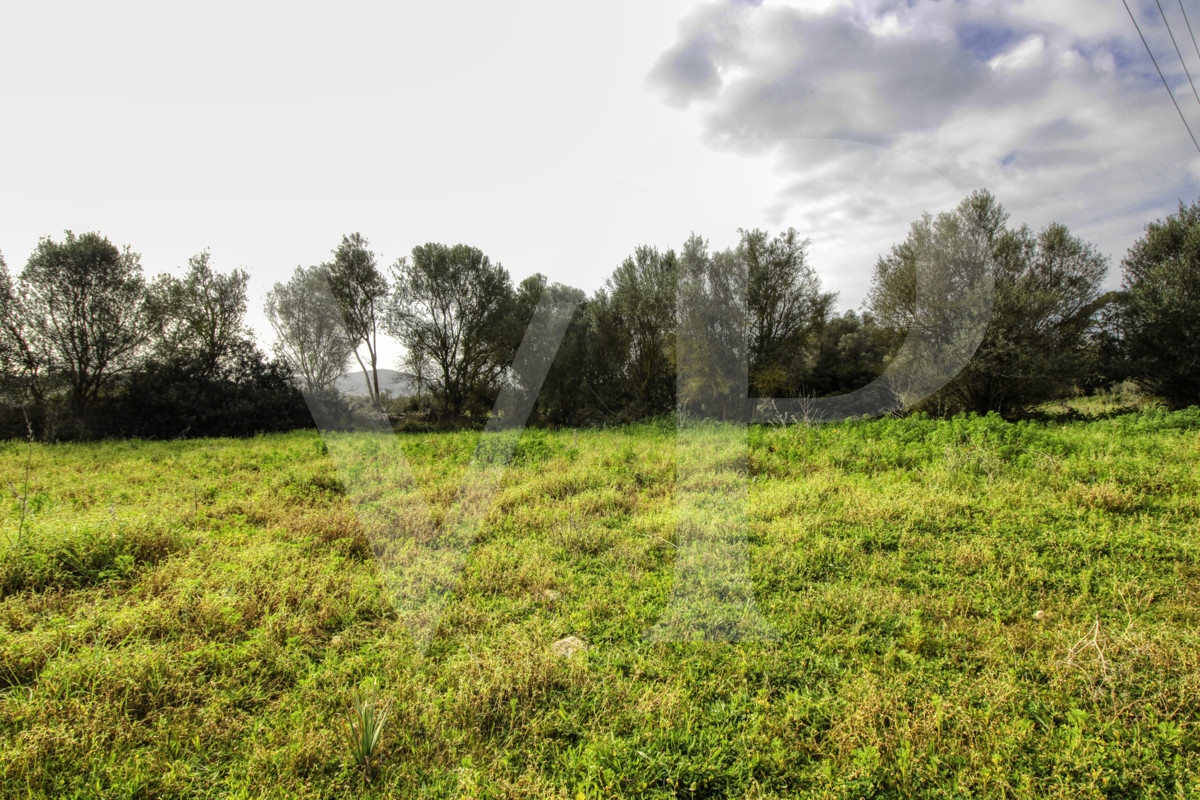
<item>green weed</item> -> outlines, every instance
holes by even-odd
[[[354,716],[349,722],[345,723],[343,731],[352,759],[369,777],[373,765],[372,761],[378,748],[380,738],[388,717],[388,709],[378,698],[376,685],[371,685],[361,692],[357,688],[352,691],[350,698]]]

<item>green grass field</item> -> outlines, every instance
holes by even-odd
[[[440,522],[450,511],[478,434],[404,434],[398,438],[419,485],[404,484],[393,472],[340,471],[315,432],[237,440],[37,445],[0,444],[0,795],[7,797],[643,797],[647,798],[780,797],[1196,797],[1200,789],[1200,413],[1151,410],[1092,421],[1006,423],[997,418],[905,419],[751,431],[748,542],[756,604],[779,638],[727,644],[647,640],[672,596],[676,551],[676,438],[673,423],[590,431],[526,432],[430,638],[412,635],[420,607],[394,602],[395,575],[380,566],[427,541],[422,502]],[[369,770],[356,763],[342,731],[353,714],[350,691],[375,685],[389,713]],[[552,642],[579,636],[589,647],[568,657],[554,653]],[[409,537],[382,544],[370,533],[380,523]],[[382,488],[368,497],[353,487],[373,482]]]

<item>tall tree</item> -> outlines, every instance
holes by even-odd
[[[1063,225],[1051,224],[1035,236],[1026,225],[1014,230],[1007,226],[1008,214],[990,193],[980,189],[962,201],[956,209],[932,219],[928,214],[912,226],[908,238],[877,263],[869,301],[872,312],[895,334],[915,332],[950,349],[962,346],[956,339],[974,323],[971,314],[988,314],[982,339],[964,368],[930,401],[944,410],[991,411],[1012,415],[1063,393],[1084,376],[1086,335],[1103,303],[1099,287],[1107,268],[1106,259],[1091,245],[1071,235]],[[969,297],[980,286],[991,286],[991,303]]]
[[[206,377],[214,376],[221,365],[250,343],[250,335],[245,325],[247,272],[238,268],[225,275],[212,270],[209,250],[205,250],[189,259],[187,274],[182,278],[162,274],[150,287],[150,316],[154,337],[155,360],[186,363],[196,374]]]
[[[582,396],[580,414],[584,419],[599,420],[620,418],[625,411],[633,408],[633,395],[627,373],[628,347],[628,336],[621,326],[609,294],[601,287],[586,302],[577,315],[579,335],[583,352],[581,362],[582,373],[577,388]]]
[[[1122,263],[1123,293],[1120,314],[1120,335],[1129,373],[1139,384],[1177,408],[1200,403],[1200,200],[1186,206],[1181,202],[1177,213],[1146,225],[1145,233],[1131,248]]]
[[[392,299],[384,320],[384,331],[398,338],[408,351],[408,366],[420,362],[425,379],[439,398],[442,415],[456,415],[468,410],[483,411],[497,390],[515,349],[512,321],[514,294],[508,272],[499,264],[494,264],[477,247],[429,243],[412,248],[411,259],[399,258],[392,267],[393,286]]]
[[[536,307],[545,294],[558,303],[571,302],[579,306],[556,350],[550,347],[550,343],[537,340],[530,342],[535,361],[549,360],[553,362],[542,385],[537,406],[540,414],[554,424],[566,424],[576,421],[586,400],[586,342],[587,320],[584,291],[558,283],[550,283],[544,275],[537,273],[522,280],[515,293],[513,319],[516,323],[512,332],[514,347],[519,346]],[[526,376],[514,374],[513,379],[519,383],[527,382]]]
[[[330,291],[339,310],[349,338],[354,344],[354,354],[366,378],[369,394],[376,402],[380,400],[377,335],[385,310],[389,289],[386,278],[378,268],[375,253],[370,250],[368,241],[358,232],[343,236],[341,244],[333,251],[334,260],[324,265],[327,271]],[[358,347],[365,347],[367,354],[366,364],[359,354]]]
[[[671,409],[675,399],[676,298],[678,273],[678,258],[674,250],[662,252],[652,246],[638,246],[632,256],[626,258],[606,283],[608,303],[612,321],[622,334],[624,370],[637,414],[662,413]]]
[[[821,291],[820,280],[806,258],[809,240],[801,238],[794,228],[790,228],[771,239],[763,230],[740,230],[741,238],[736,252],[746,272],[746,298],[749,319],[750,379],[752,389],[759,396],[791,395],[798,390],[813,360],[816,341],[831,312],[836,295]]]
[[[329,278],[324,266],[308,267],[297,267],[288,283],[277,282],[266,296],[265,313],[276,335],[275,350],[290,366],[309,393],[330,391],[345,370],[354,345],[348,337],[338,309],[329,292]]]
[[[746,311],[747,272],[745,263],[732,251],[709,253],[706,241],[694,233],[684,244],[679,260],[676,355],[678,408],[692,415],[718,419],[742,419],[749,409],[744,401],[748,390],[748,345],[749,321]]]
[[[30,371],[59,377],[68,389],[68,409],[77,419],[83,416],[101,393],[111,386],[117,376],[134,366],[149,335],[145,322],[146,292],[139,255],[127,248],[119,249],[99,233],[89,232],[77,237],[68,230],[61,244],[43,236],[22,272],[12,295],[13,318],[19,331],[17,339],[25,344]]]

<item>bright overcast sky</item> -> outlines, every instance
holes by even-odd
[[[860,306],[875,259],[901,238],[916,215],[948,209],[975,187],[990,188],[1017,221],[1039,228],[1056,219],[1099,246],[1112,260],[1109,286],[1119,283],[1119,260],[1147,223],[1200,196],[1200,159],[1119,0],[753,2],[615,1],[602,3],[508,1],[479,3],[12,3],[0,19],[0,250],[17,273],[41,235],[97,230],[141,253],[147,273],[179,272],[189,256],[208,246],[217,269],[246,268],[251,274],[251,320],[264,342],[271,338],[260,309],[265,291],[299,265],[324,261],[343,233],[362,231],[385,265],[427,240],[477,245],[519,280],[534,272],[592,291],[638,243],[677,248],[693,230],[720,248],[735,243],[738,227],[796,228],[812,239],[812,262],[843,308]],[[1200,110],[1154,3],[1129,0],[1186,116],[1200,135]],[[1175,1],[1163,5],[1192,75],[1200,79],[1200,59]],[[1200,3],[1185,0],[1192,22],[1200,28]]]

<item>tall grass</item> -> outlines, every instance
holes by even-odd
[[[1014,797],[1187,797],[1200,790],[1200,412],[1148,410],[1098,419],[1009,423],[994,417],[897,419],[751,431],[748,539],[754,597],[778,638],[724,645],[647,640],[671,599],[677,557],[674,429],[662,423],[599,431],[526,432],[426,650],[419,652],[379,566],[427,533],[416,524],[417,498],[445,518],[475,449],[475,433],[402,434],[414,482],[389,474],[342,475],[315,435],[297,433],[252,439],[38,445],[26,492],[25,546],[0,552],[0,796],[7,797]],[[0,443],[0,485],[20,484],[29,462],[26,442]],[[381,688],[361,695],[347,741],[347,695],[373,676]],[[589,647],[566,659],[551,644],[572,635]],[[356,506],[359,479],[380,482],[374,500]],[[0,520],[8,531],[23,518],[15,495]]]

